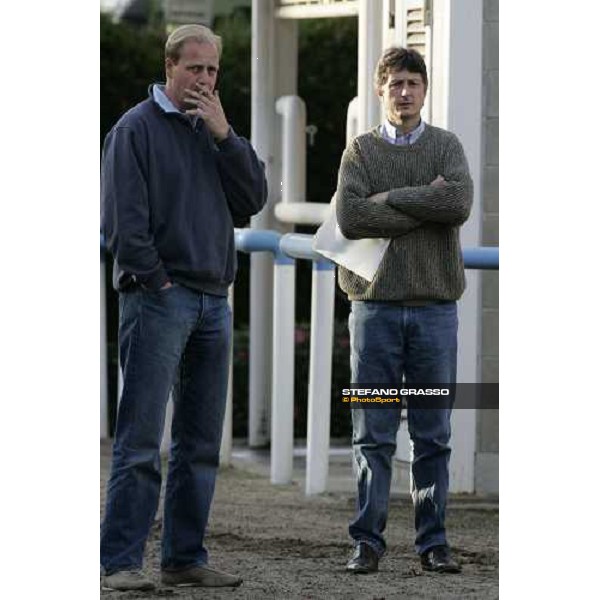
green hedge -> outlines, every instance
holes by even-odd
[[[349,358],[349,338],[346,321],[336,321],[334,328],[331,393],[331,436],[339,438],[350,438],[352,429],[350,413],[348,407],[339,402],[341,388],[348,387],[350,381]],[[248,384],[249,332],[247,328],[236,329],[234,336],[233,361],[233,437],[246,437],[248,416]],[[307,433],[307,417],[310,340],[310,326],[307,322],[296,325],[295,334],[294,414],[294,437],[305,438]]]

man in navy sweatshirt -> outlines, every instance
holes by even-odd
[[[248,141],[236,135],[228,123],[216,87],[222,41],[211,30],[200,25],[184,25],[170,34],[165,47],[166,85],[150,85],[148,98],[124,114],[106,137],[102,159],[102,229],[115,260],[113,283],[119,294],[119,343],[123,382],[116,427],[112,467],[101,534],[101,561],[104,589],[152,589],[155,585],[141,573],[144,547],[157,509],[161,484],[159,449],[164,427],[166,405],[172,389],[174,404],[171,447],[165,497],[162,539],[161,581],[165,585],[238,586],[241,578],[209,568],[204,536],[215,485],[226,397],[232,324],[226,293],[235,276],[234,220],[243,219],[259,212],[267,200],[265,170]]]

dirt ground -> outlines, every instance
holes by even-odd
[[[387,600],[399,598],[438,599],[470,599],[485,600],[499,597],[498,510],[495,504],[477,502],[470,498],[451,498],[447,512],[447,529],[455,557],[462,563],[463,571],[460,575],[441,575],[422,572],[413,545],[412,506],[408,498],[392,497],[387,529],[388,552],[380,563],[380,573],[360,576],[345,573],[344,566],[351,553],[347,525],[353,513],[354,499],[350,494],[330,494],[307,498],[299,484],[273,487],[267,478],[230,466],[220,471],[206,542],[212,566],[241,575],[245,581],[238,589],[160,588],[153,592],[101,592],[102,600],[149,599],[173,598],[177,600],[210,599],[244,600],[251,599],[302,599]],[[146,548],[145,570],[159,583],[160,539],[161,521],[157,519]],[[103,510],[110,451],[103,446],[101,467],[101,505]]]

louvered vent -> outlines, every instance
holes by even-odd
[[[419,52],[425,57],[427,53],[426,48],[425,11],[423,7],[418,8],[411,8],[406,11],[406,46]]]
[[[190,23],[198,23],[211,26],[213,18],[213,0],[165,0],[164,6],[165,10],[165,21],[170,25],[178,25]]]
[[[275,4],[278,6],[288,6],[293,5],[297,6],[308,5],[321,5],[344,4],[353,4],[356,2],[353,0],[350,1],[346,0],[277,0]]]

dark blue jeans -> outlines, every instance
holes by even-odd
[[[176,284],[170,288],[156,292],[138,290],[120,295],[119,345],[124,385],[119,405],[113,453],[112,471],[108,486],[105,517],[101,532],[101,564],[107,574],[120,570],[141,568],[144,547],[158,507],[161,479],[159,448],[163,433],[167,401],[172,388],[174,405],[172,435],[165,497],[162,542],[162,568],[174,569],[207,563],[208,557],[203,541],[216,479],[228,380],[229,349],[231,340],[231,311],[226,298],[196,292]]]
[[[404,378],[405,386],[430,383],[441,384],[456,383],[457,321],[456,302],[417,307],[403,307],[391,302],[353,302],[349,319],[352,383],[400,387]],[[387,520],[393,456],[396,449],[396,436],[400,421],[400,407],[352,408],[354,455],[358,481],[357,513],[349,528],[350,534],[356,542],[368,542],[381,556],[386,548],[384,533]],[[415,548],[420,555],[433,546],[446,544],[445,527],[445,510],[449,479],[448,475],[451,405],[450,399],[446,407],[432,409],[407,406],[408,428],[413,447],[412,477],[416,535]]]

